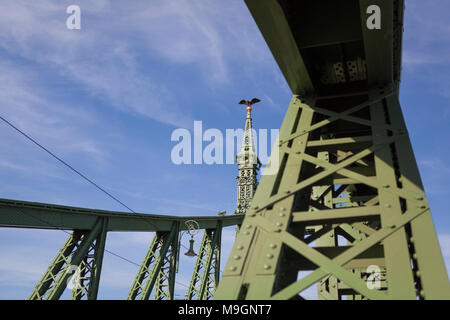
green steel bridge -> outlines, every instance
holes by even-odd
[[[173,299],[176,269],[178,264],[178,240],[180,231],[187,229],[186,221],[195,220],[204,233],[188,292],[187,299],[301,299],[305,289],[317,285],[318,299],[450,299],[450,285],[427,201],[399,102],[404,0],[245,0],[249,9],[293,93],[271,161],[275,174],[263,174],[249,207],[244,215],[204,217],[180,217],[95,210],[10,200],[0,200],[0,226],[72,230],[67,240],[31,294],[29,299],[58,299],[66,287],[72,266],[79,268],[83,281],[72,290],[72,299],[96,299],[107,231],[156,231],[155,236],[126,299]],[[220,280],[219,278],[221,234],[222,227],[240,225],[232,251]],[[368,19],[379,19],[372,28]]]
[[[187,294],[188,299],[210,299],[219,280],[221,236],[223,227],[237,225],[242,222],[242,215],[219,216],[211,217],[200,216],[196,217],[188,216],[184,217],[108,211],[13,200],[0,199],[0,226],[61,230],[73,230],[64,244],[31,294],[29,299],[59,299],[74,275],[73,266],[78,266],[79,285],[72,288],[72,299],[97,299],[107,232],[111,231],[142,232],[156,232],[153,240],[145,256],[127,299],[148,299],[152,293],[154,299],[173,299],[175,290],[175,275],[178,265],[180,244],[179,239],[180,232],[189,230],[189,221],[196,221],[196,228],[205,230],[203,236],[192,277]]]

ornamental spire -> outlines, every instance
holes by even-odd
[[[261,101],[254,97],[251,101],[241,100],[238,104],[243,104],[247,106],[247,113],[244,132],[243,139],[240,151],[236,157],[236,162],[238,165],[238,170],[239,174],[237,178],[238,182],[238,196],[236,213],[240,214],[244,214],[248,208],[251,200],[256,190],[257,184],[257,173],[261,165],[254,148],[254,144],[252,128],[252,119],[251,117],[252,105]]]
[[[240,151],[236,157],[236,161],[240,168],[249,166],[256,165],[259,161],[256,154],[254,146],[252,122],[251,113],[252,109],[252,105],[261,101],[254,97],[251,101],[243,100],[240,101],[239,104],[243,104],[247,106],[247,113],[244,132],[243,139]]]

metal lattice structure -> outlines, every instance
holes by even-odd
[[[176,260],[178,243],[177,234],[178,225],[175,223],[169,232],[157,232],[146,254],[127,298],[129,300],[148,300],[154,288],[154,300],[173,299],[174,295],[175,278]]]
[[[210,217],[211,216],[184,217],[117,212],[12,200],[0,199],[0,226],[7,227],[33,228],[59,230],[73,230],[66,241],[29,297],[33,300],[52,300],[59,299],[67,288],[71,289],[71,299],[77,300],[84,299],[92,300],[97,299],[106,240],[108,231],[155,232],[155,234],[126,299],[132,300],[141,300],[152,299],[159,300],[174,299],[176,276],[179,264],[179,234],[190,229],[188,222],[195,221],[197,227],[205,232],[188,294],[189,299],[211,299],[219,280],[221,235],[223,227],[238,225],[242,222],[242,215]]]
[[[208,300],[213,298],[217,286],[219,282],[220,274],[220,261],[221,239],[222,228],[221,227],[221,222],[218,222],[218,226],[214,229],[206,229],[204,232],[196,262],[189,287],[186,297],[187,300]]]
[[[219,287],[218,298],[261,298],[290,299],[314,283],[331,274],[339,280],[333,296],[338,297],[341,286],[353,294],[360,294],[370,299],[439,298],[447,297],[449,291],[446,272],[427,202],[422,187],[397,98],[388,90],[372,92],[370,99],[364,95],[348,106],[343,104],[344,112],[338,113],[319,106],[326,103],[328,108],[333,104],[329,99],[307,104],[294,97],[280,132],[280,152],[281,166],[276,176],[263,176],[243,225],[248,231],[238,233],[231,256],[239,255],[241,259],[228,261],[223,282]],[[350,270],[364,268],[371,265],[386,267],[387,293],[368,289],[366,282]],[[355,123],[360,130],[351,130],[353,135],[341,134],[336,123],[344,119],[348,123]],[[303,269],[315,271],[297,282],[297,273]],[[342,246],[337,243],[338,234],[349,240],[352,245]],[[337,198],[347,189],[353,190],[348,199]],[[326,161],[317,156],[323,151],[330,155]],[[367,237],[359,239],[353,234],[356,229]],[[308,226],[316,230],[308,236],[305,231]],[[316,199],[311,199],[312,187],[316,192]],[[361,110],[361,116],[349,116]],[[325,132],[329,139],[323,139]]]
[[[106,237],[105,220],[100,217],[91,230],[86,232],[78,231],[74,231],[69,237],[33,291],[29,298],[32,300],[40,300],[45,299],[52,300],[59,299],[67,285],[68,285],[72,276],[78,277],[77,285],[73,287],[72,294],[72,299],[78,300],[85,296],[88,299],[96,299],[97,297],[103,255]]]
[[[317,284],[320,299],[450,299],[450,286],[436,234],[398,99],[401,59],[401,41],[403,14],[403,1],[330,1],[246,0],[247,5],[287,80],[294,94],[280,130],[278,150],[270,158],[278,157],[280,162],[276,175],[263,175],[234,245],[215,298],[220,299],[302,299],[304,289]],[[368,5],[378,5],[381,13],[380,29],[371,30],[366,27]],[[375,281],[379,283],[375,290],[372,285]],[[374,267],[378,270],[375,278]]]
[[[399,102],[404,0],[297,0],[246,0],[247,5],[294,94],[281,127],[277,147],[271,156],[269,171],[276,174],[263,174],[256,190],[256,174],[254,164],[246,161],[253,157],[252,137],[248,130],[240,155],[239,172],[246,180],[238,184],[238,211],[246,214],[215,217],[181,217],[115,212],[0,199],[0,226],[68,230],[73,231],[32,293],[29,299],[59,299],[73,277],[78,280],[72,290],[72,299],[96,299],[98,290],[106,238],[109,231],[151,231],[156,233],[128,295],[127,299],[173,299],[176,273],[178,266],[180,232],[186,230],[186,220],[196,220],[199,229],[205,230],[187,295],[188,299],[268,299],[302,299],[307,288],[316,285],[319,299],[450,299],[450,285],[424,190]],[[221,229],[233,225],[242,225],[219,284]],[[380,8],[380,28],[367,28],[368,6]],[[251,129],[251,116],[248,112],[245,129]]]

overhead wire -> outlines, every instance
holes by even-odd
[[[97,188],[99,190],[118,203],[134,214],[148,223],[157,230],[158,227],[154,223],[146,219],[140,215],[123,202],[116,197],[111,194],[92,180],[68,163],[56,155],[47,148],[30,136],[9,121],[0,115],[0,119],[15,130],[32,142],[47,153],[81,177]],[[181,244],[184,248],[189,249],[182,244]]]
[[[48,225],[50,227],[61,231],[69,235],[71,235],[71,233],[57,226],[55,226],[50,223],[44,219],[40,218],[37,217],[20,209],[21,208],[17,208],[18,211],[44,223]],[[123,256],[105,248],[104,251],[112,255],[125,261],[138,267],[142,266],[141,265],[127,258],[123,257]],[[178,284],[187,288],[189,288],[186,284],[176,281],[174,281]]]
[[[12,128],[32,142],[47,153],[70,169],[85,180],[94,186],[99,190],[134,214],[135,214],[154,227],[157,228],[155,224],[141,216],[124,203],[93,181],[62,159],[56,155],[47,148],[13,124],[4,117],[0,115],[0,119]],[[123,260],[133,264],[140,267],[140,265],[128,259],[105,248],[105,252],[107,252]],[[37,218],[33,216],[36,219],[38,219],[50,226],[50,227],[58,229],[70,235],[70,233],[60,228],[51,225],[43,219]],[[185,287],[189,288],[188,286],[182,283],[176,281],[176,283]],[[23,211],[18,209],[23,213],[28,214]],[[187,247],[181,244],[183,247],[187,248]]]

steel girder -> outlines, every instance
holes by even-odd
[[[208,300],[213,298],[217,286],[219,282],[220,272],[220,263],[222,223],[218,222],[216,229],[209,229],[205,230],[197,257],[188,291],[186,297],[187,300]]]
[[[303,290],[333,275],[336,287],[348,290],[352,296],[359,295],[367,299],[450,299],[450,286],[422,184],[394,86],[369,91],[330,97],[322,97],[301,101],[297,95],[293,97],[281,128],[277,153],[271,155],[271,164],[277,155],[280,160],[277,174],[263,176],[238,234],[214,299],[300,299]],[[341,201],[345,208],[333,203],[314,203],[311,199],[312,189],[331,185],[331,190],[336,193],[343,188],[351,192],[349,201]],[[386,276],[384,290],[372,290],[363,276],[354,270],[367,268],[370,264],[385,268]],[[364,237],[345,245],[337,243],[321,246],[319,239],[330,232],[345,234],[348,225],[363,233]],[[325,161],[318,155],[327,150],[331,156]],[[311,271],[299,279],[299,271]],[[306,232],[312,226],[315,230],[311,235]],[[336,292],[329,297],[343,298]],[[310,205],[314,205],[316,210],[310,211]],[[334,201],[330,195],[326,200]]]
[[[80,275],[78,283],[73,288],[71,298],[74,300],[80,300],[84,298],[88,300],[96,300],[98,292],[104,253],[106,241],[107,229],[107,220],[102,218],[103,222],[102,227],[94,243],[92,243],[87,253],[79,266],[79,275]]]
[[[200,229],[211,229],[219,237],[216,243],[215,255],[211,262],[210,270],[215,269],[219,262],[220,252],[220,235],[222,227],[236,225],[242,223],[243,215],[212,217],[203,216],[195,217],[186,217],[124,213],[108,211],[4,199],[0,199],[0,226],[48,229],[73,229],[72,233],[64,244],[31,294],[29,299],[59,299],[67,286],[75,283],[72,289],[71,299],[97,299],[102,264],[107,232],[112,231],[156,231],[156,234],[140,268],[127,299],[148,299],[153,291],[153,299],[174,299],[175,274],[178,263],[178,248],[177,243],[180,231],[186,230],[185,220],[196,220]],[[207,277],[206,282],[206,291],[212,292],[212,282]],[[219,273],[213,283],[217,285]]]
[[[154,300],[169,299],[173,299],[174,293],[175,276],[177,263],[178,241],[179,224],[174,222],[170,232],[157,232],[146,254],[130,291],[126,300],[148,300],[154,288]]]
[[[55,300],[60,298],[67,286],[73,284],[72,291],[72,299],[82,299],[83,297],[89,299],[96,299],[98,291],[106,237],[107,224],[108,222],[106,218],[99,218],[90,231],[75,231],[70,235],[41,279],[29,297],[30,300]]]
[[[215,228],[218,220],[223,221],[223,227],[231,226],[242,223],[243,216],[238,214],[226,216],[176,216],[122,212],[66,206],[44,203],[40,203],[16,200],[4,199],[0,199],[0,227],[9,227],[51,229],[82,230],[91,230],[98,218],[108,218],[108,231],[169,231],[175,221],[180,224],[180,230],[186,230],[185,222],[189,220],[196,220],[200,229],[206,229]]]
[[[74,230],[67,240],[30,296],[29,299],[59,299],[67,286],[72,280],[76,279],[76,284],[73,288],[71,299],[96,299],[97,295],[107,231],[156,231],[156,235],[149,249],[127,299],[148,299],[153,289],[155,299],[173,299],[176,268],[178,262],[177,241],[180,231],[186,230],[185,221],[196,220],[200,229],[217,230],[218,226],[223,227],[241,224],[244,216],[236,214],[231,216],[210,217],[206,216],[187,217],[141,214],[109,211],[5,199],[0,199],[0,227],[12,227],[50,229],[58,230],[65,229]],[[211,268],[214,269],[218,256],[211,261]],[[211,283],[207,281],[207,290],[211,291]],[[216,251],[220,254],[219,247]],[[162,244],[169,242],[167,246]],[[220,248],[220,237],[218,245]],[[219,281],[217,277],[215,284]]]
[[[320,73],[328,69],[334,69],[335,62],[343,62],[344,67],[353,60],[341,61],[337,60],[332,54],[325,54],[328,49],[339,51],[341,47],[345,49],[346,53],[365,60],[364,64],[366,69],[367,83],[369,87],[393,83],[397,90],[400,82],[404,0],[351,0],[345,1],[323,0],[319,1],[299,0],[245,0],[246,5],[262,34],[293,94],[305,96],[319,94],[329,90],[334,91],[341,86],[336,84],[329,86],[320,81]],[[380,8],[382,29],[378,30],[370,30],[365,26],[368,17],[367,8],[372,5],[376,5]],[[352,87],[350,82],[340,84],[348,89]]]
[[[358,207],[359,203],[354,200],[359,198],[356,192],[357,186],[353,185],[342,185],[335,189],[333,185],[320,185],[312,187],[312,192],[310,208],[309,212],[319,211],[323,209]],[[325,227],[321,226],[314,228],[312,234],[321,235],[315,242],[317,247],[339,247],[339,235],[351,246],[367,237],[367,235],[359,229],[365,230],[369,235],[372,229],[377,229],[381,226],[375,221],[371,221],[366,224],[357,222],[352,225],[347,223]],[[318,300],[336,300],[340,299],[344,296],[351,300],[360,300],[365,298],[338,280],[335,276],[331,274],[320,280],[317,288]],[[368,264],[363,267],[351,269],[352,272],[368,282],[378,280],[378,288],[386,291],[385,270],[382,259],[376,261],[378,272],[371,273],[367,272]],[[338,162],[347,154],[339,152],[335,155],[327,151],[317,152],[317,158],[321,160],[329,162],[330,158],[335,158]],[[366,202],[366,206],[371,204]]]

